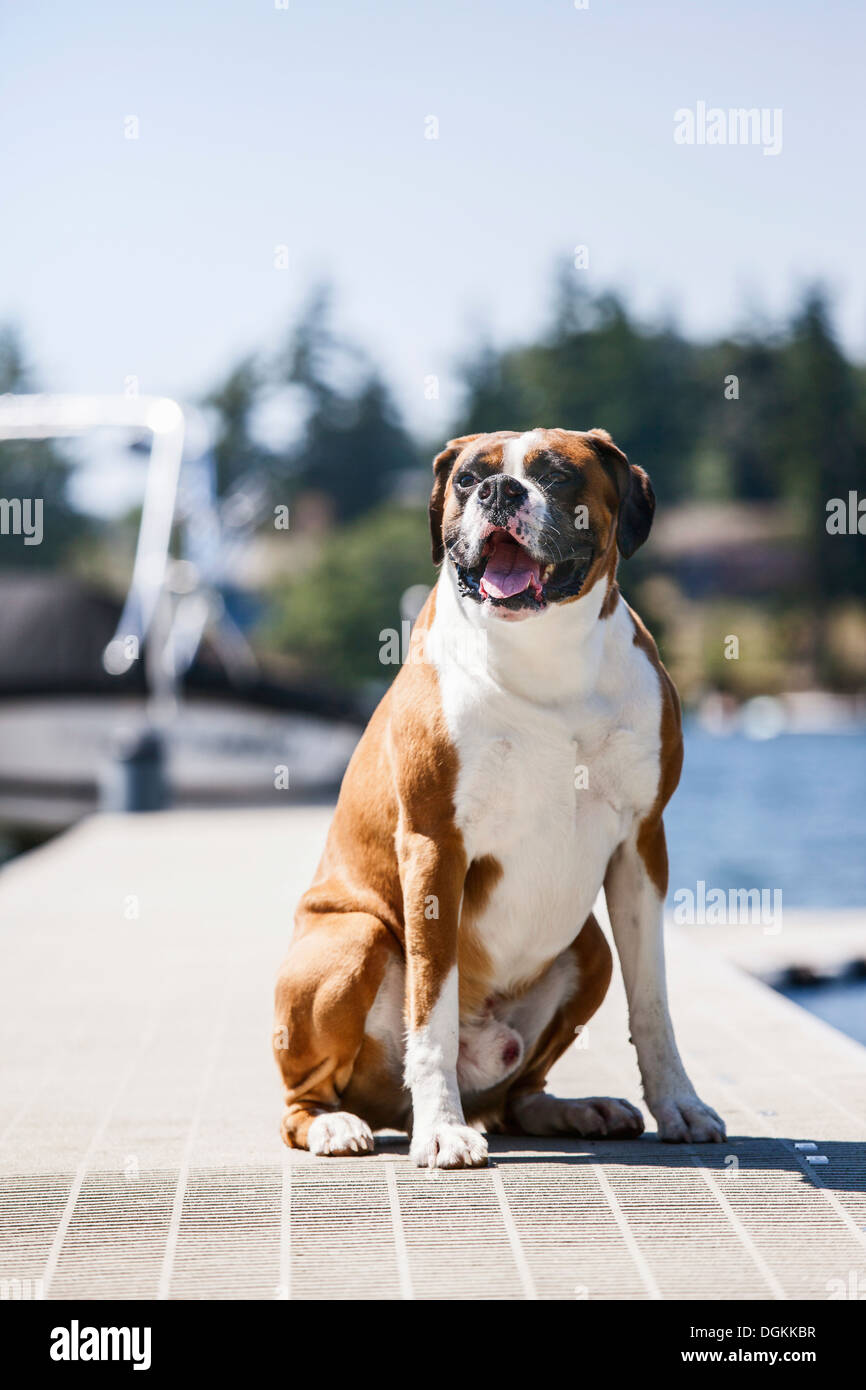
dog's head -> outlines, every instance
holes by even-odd
[[[452,564],[463,599],[482,605],[497,616],[513,620],[542,612],[555,603],[567,603],[587,592],[603,574],[614,575],[618,553],[628,558],[649,534],[656,502],[647,473],[629,462],[605,430],[574,431],[538,428],[524,434],[507,431],[466,436],[452,440],[434,461],[434,484],[429,509],[434,561]]]

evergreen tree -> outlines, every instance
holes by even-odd
[[[25,545],[21,535],[0,535],[0,568],[52,568],[88,529],[85,519],[73,509],[68,500],[68,486],[72,463],[53,439],[0,440],[0,497],[8,501],[29,499],[31,504],[41,500],[43,537],[40,544]],[[0,394],[28,394],[36,389],[19,334],[10,324],[0,327]]]
[[[834,534],[827,531],[827,503],[834,498],[848,499],[849,490],[863,492],[866,443],[863,434],[863,416],[858,399],[858,378],[837,345],[831,328],[827,298],[819,288],[809,290],[793,323],[789,340],[784,352],[786,387],[785,489],[806,507],[808,548],[813,559],[815,583],[818,595],[862,595],[866,590],[866,542],[860,534]]]
[[[237,363],[205,399],[204,404],[215,412],[217,422],[214,450],[218,494],[223,497],[238,480],[249,473],[270,474],[273,470],[273,455],[253,436],[254,414],[259,405],[264,383],[263,373],[257,357],[247,356]]]
[[[308,411],[301,439],[292,451],[293,475],[297,487],[323,492],[330,500],[336,520],[349,521],[385,500],[403,473],[419,466],[415,448],[398,418],[384,383],[358,351],[333,335],[329,321],[329,299],[325,290],[315,292],[293,335],[281,370],[285,383],[300,387],[306,396]]]

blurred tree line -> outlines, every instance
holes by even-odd
[[[778,504],[797,518],[800,558],[796,583],[775,607],[797,605],[814,620],[826,604],[862,600],[866,590],[866,536],[827,532],[827,502],[859,488],[866,495],[866,368],[849,360],[836,341],[827,297],[818,287],[809,290],[784,328],[756,328],[709,343],[690,342],[671,324],[646,328],[615,293],[590,294],[571,271],[558,279],[554,313],[538,340],[501,349],[482,344],[462,365],[463,397],[448,434],[552,424],[579,430],[601,424],[651,476],[662,511],[684,502]],[[260,640],[309,669],[346,683],[389,675],[378,663],[378,632],[399,625],[399,596],[410,584],[431,581],[423,500],[431,459],[443,440],[415,441],[401,422],[386,384],[364,352],[334,332],[328,293],[317,290],[280,351],[243,357],[204,398],[215,422],[215,455],[220,492],[224,495],[249,475],[265,482],[269,498],[292,506],[312,497],[323,505],[329,524],[303,572],[275,578]],[[87,519],[75,517],[67,501],[68,462],[52,443],[0,444],[0,496],[44,496],[46,509],[45,545],[25,548],[0,537],[0,564],[56,564]],[[33,388],[15,333],[0,334],[0,392]],[[301,424],[290,441],[276,445],[263,437],[261,413],[273,401],[290,403]],[[630,568],[626,586],[653,573],[652,546]]]
[[[623,580],[663,637],[670,626],[696,650],[694,680],[682,662],[683,682],[695,692],[705,680],[743,694],[788,684],[798,663],[809,679],[849,687],[866,673],[834,655],[835,631],[821,620],[827,604],[861,603],[866,595],[866,536],[827,533],[827,502],[859,487],[866,495],[866,369],[848,360],[835,339],[827,297],[818,287],[808,291],[785,328],[753,330],[705,344],[692,343],[670,325],[649,329],[637,323],[620,297],[582,291],[572,274],[560,277],[551,323],[536,341],[502,349],[483,344],[462,364],[463,398],[448,435],[553,423],[569,428],[607,427],[632,460],[649,470],[662,511],[683,503],[775,505],[791,516],[796,533],[797,563],[782,592],[747,602],[705,601],[700,624],[683,603],[657,602],[650,580],[657,568],[651,545],[626,567]],[[344,418],[318,386],[312,430],[304,443],[307,485],[337,486],[352,508],[302,579],[279,585],[269,634],[285,650],[310,656],[318,667],[342,681],[382,677],[375,637],[382,628],[397,626],[399,594],[409,583],[432,582],[422,507],[410,514],[387,500],[399,469],[411,469],[412,443],[401,430],[379,454],[353,435],[335,440],[330,420]],[[742,665],[717,659],[734,614],[750,638]],[[431,459],[444,442],[438,438],[414,449],[425,488]],[[844,643],[866,647],[866,631],[843,615]],[[298,356],[312,380],[319,380],[320,356],[302,345]],[[301,327],[317,341],[316,316]],[[340,470],[354,470],[352,484]]]
[[[547,421],[572,429],[604,425],[632,460],[648,470],[661,506],[694,499],[786,502],[804,516],[804,584],[818,597],[866,593],[866,549],[857,536],[829,536],[825,527],[827,500],[866,483],[866,369],[848,361],[835,340],[826,295],[818,288],[809,289],[788,326],[781,332],[751,332],[704,345],[689,342],[670,327],[642,331],[617,295],[590,296],[571,279],[563,278],[557,312],[550,330],[539,342],[498,352],[485,348],[466,366],[467,402],[459,422],[462,433],[506,426],[522,430]]]

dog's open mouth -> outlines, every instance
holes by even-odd
[[[483,597],[502,601],[530,591],[530,597],[537,600],[542,598],[542,570],[540,565],[518,541],[505,531],[494,531],[486,540],[483,552],[484,566],[478,584]]]
[[[550,602],[578,592],[588,569],[591,552],[584,557],[573,557],[559,564],[545,563],[535,557],[508,531],[498,528],[489,533],[484,542],[479,562],[473,566],[456,565],[459,587],[464,595],[511,613],[544,611]]]

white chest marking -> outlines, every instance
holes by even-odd
[[[659,776],[661,697],[656,671],[634,641],[634,624],[622,603],[607,620],[598,620],[601,593],[518,624],[488,621],[485,669],[463,664],[459,654],[468,647],[459,625],[473,622],[473,612],[459,597],[447,568],[439,579],[435,625],[441,628],[437,663],[444,713],[460,764],[454,806],[469,860],[493,854],[504,870],[475,926],[494,967],[494,988],[506,990],[542,969],[574,939],[590,912],[612,853],[655,800]]]

